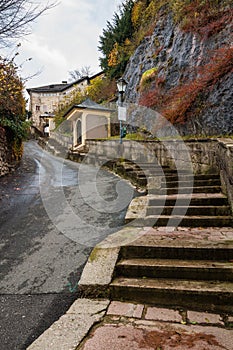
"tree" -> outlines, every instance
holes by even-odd
[[[26,115],[25,108],[25,100],[23,94],[23,89],[24,87],[21,79],[18,75],[17,68],[12,60],[4,59],[0,57],[0,125],[10,130],[13,138],[17,137],[21,139],[24,137],[24,123]]]
[[[0,0],[0,44],[3,48],[9,45],[10,39],[15,39],[30,34],[31,30],[30,25],[34,21],[41,15],[46,11],[56,6],[56,2],[47,2],[44,6],[39,5],[37,0]]]
[[[98,49],[102,53],[103,57],[100,58],[100,64],[102,69],[111,77],[118,77],[123,74],[125,68],[131,53],[130,48],[130,44],[133,33],[132,15],[132,11],[134,4],[134,0],[127,0],[120,6],[119,14],[115,12],[113,17],[112,22],[107,21],[107,28],[103,30],[103,34],[100,36]]]
[[[0,128],[3,127],[5,131],[12,160],[18,161],[22,157],[23,149],[23,145],[22,140],[26,138],[30,123],[31,122],[26,121],[26,111],[25,107],[26,103],[23,94],[23,88],[24,88],[22,80],[18,74],[17,67],[12,60],[4,59],[0,57]]]
[[[92,74],[90,66],[85,66],[80,69],[78,69],[78,68],[73,71],[69,71],[70,79],[68,80],[72,81],[72,82],[80,79],[87,76],[91,76],[93,73]]]

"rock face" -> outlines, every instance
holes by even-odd
[[[140,85],[143,73],[152,68],[156,67],[157,71],[157,80],[162,81],[164,91],[168,92],[180,85],[192,80],[196,78],[198,67],[205,65],[211,55],[212,52],[222,47],[226,47],[230,48],[232,40],[232,22],[228,23],[216,33],[211,35],[207,33],[202,35],[181,30],[178,25],[174,24],[173,18],[171,13],[162,12],[157,22],[152,35],[144,38],[131,57],[125,71],[124,77],[128,82],[126,97],[127,102],[140,104]],[[198,117],[189,112],[189,117],[183,125],[175,125],[181,134],[205,134],[212,135],[229,134],[233,132],[233,104],[232,100],[233,82],[233,75],[232,69],[218,79],[208,91],[202,92],[201,99],[201,113],[199,108]],[[155,89],[160,89],[160,85],[152,84],[151,87]]]

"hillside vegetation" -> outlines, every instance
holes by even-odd
[[[19,76],[17,68],[14,63],[13,59],[9,60],[0,57],[0,133],[6,135],[8,143],[8,148],[12,148],[12,155],[14,160],[18,160],[21,158],[23,150],[22,147],[22,140],[26,137],[29,124],[26,120],[26,103],[25,99],[23,95],[23,88],[24,88],[22,80]]]
[[[178,128],[181,134],[233,134],[232,96],[233,68],[233,23],[233,9],[231,0],[168,0],[124,0],[119,9],[107,23],[99,39],[99,44],[98,48],[101,53],[100,65],[106,77],[103,81],[99,78],[95,79],[84,93],[76,92],[64,105],[63,109],[57,112],[57,117],[61,119],[64,112],[72,104],[82,102],[87,96],[99,103],[105,102],[116,98],[116,80],[123,75],[128,82],[126,93],[126,100],[155,110],[162,114],[165,118]]]
[[[136,103],[154,109],[159,112],[169,121],[178,128],[181,134],[196,134],[213,135],[233,133],[232,96],[233,84],[233,39],[233,13],[232,2],[228,0],[222,1],[190,0],[150,1],[143,0],[135,1],[128,0],[123,3],[120,14],[115,14],[112,23],[109,22],[100,39],[100,44],[99,48],[103,55],[100,63],[108,76],[116,78],[123,75],[129,83],[126,95],[128,102]],[[125,24],[127,29],[121,31]]]

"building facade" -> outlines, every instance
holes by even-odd
[[[99,76],[104,74],[101,72],[91,77],[86,76],[82,78],[71,83],[68,83],[65,81],[60,84],[53,84],[32,88],[28,88],[27,91],[29,95],[29,110],[31,113],[32,126],[43,133],[45,127],[49,127],[50,132],[55,127],[54,120],[54,112],[57,108],[62,107],[66,100],[69,102],[69,98],[75,90],[82,92],[90,84],[91,80]]]
[[[50,84],[50,85],[26,89],[30,97],[29,105],[29,109],[34,127],[43,132],[45,125],[49,124],[50,131],[54,127],[53,122],[54,112],[58,107],[62,107],[62,104],[65,98],[69,96],[73,92],[77,89],[84,90],[89,83],[89,77],[84,77],[72,83],[63,82],[60,84]]]

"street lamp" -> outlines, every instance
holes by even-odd
[[[123,108],[124,96],[125,98],[124,94],[127,86],[127,83],[122,77],[118,79],[117,83],[117,87],[120,99],[119,99],[120,104],[118,106],[118,111],[119,111],[119,107],[122,108]],[[120,113],[118,113],[118,117],[120,121],[120,143],[122,143],[122,116],[120,116]]]

